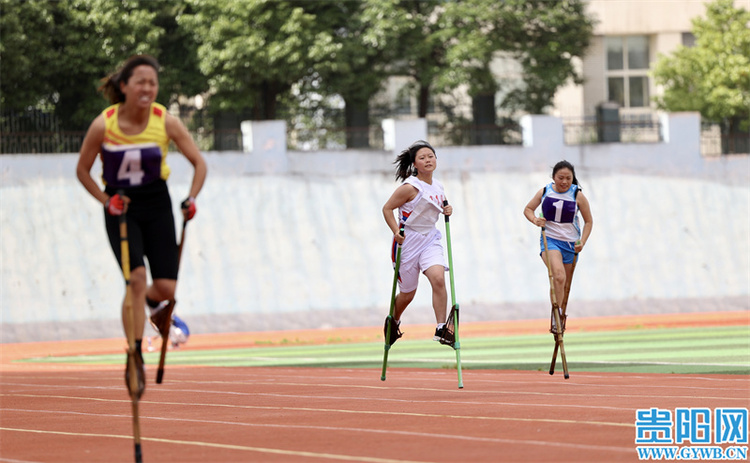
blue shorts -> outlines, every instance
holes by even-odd
[[[547,246],[549,250],[555,250],[559,251],[562,255],[564,265],[565,264],[573,264],[575,256],[575,251],[574,242],[570,242],[554,239],[547,236]],[[540,236],[540,256],[544,251],[544,238]]]

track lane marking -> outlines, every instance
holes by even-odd
[[[447,389],[400,386],[377,386],[357,384],[340,384],[318,383],[265,381],[255,381],[248,379],[247,381],[199,380],[180,380],[181,383],[206,384],[267,386],[288,386],[314,388],[320,387],[331,388],[354,388],[384,390],[396,390],[436,392],[465,395],[475,394],[480,395],[494,394],[505,395],[522,395],[558,397],[562,396],[571,397],[580,397],[581,393],[569,392],[542,392],[511,390],[505,391],[495,390],[491,391],[466,389]],[[625,398],[669,399],[682,398],[705,400],[735,400],[746,401],[746,397],[724,397],[692,395],[688,396],[680,395],[654,395],[649,393],[639,394],[596,394],[586,393],[586,397],[597,397],[607,399],[614,397]],[[71,386],[61,385],[53,385],[12,383],[4,382],[5,386],[41,387],[63,389],[69,389]],[[120,389],[120,387],[83,386],[79,385],[75,388],[82,389],[89,388],[107,390]],[[562,387],[574,387],[576,383],[561,383]],[[603,385],[593,384],[592,387],[603,387]],[[224,393],[231,394],[233,391],[218,391]],[[169,388],[170,391],[178,391],[181,389]],[[610,387],[624,387],[615,384]],[[204,391],[209,394],[214,391]],[[741,393],[747,389],[740,389]]]
[[[295,386],[341,388],[357,388],[383,390],[393,390],[397,389],[411,391],[439,392],[464,395],[475,394],[503,394],[545,396],[551,396],[555,397],[564,396],[580,397],[580,393],[551,392],[513,391],[480,391],[468,389],[444,389],[417,387],[395,386],[378,386],[355,384],[339,384],[317,383],[291,382],[260,382],[249,380],[249,382],[237,381],[222,381],[184,380],[183,383],[218,384],[244,384],[277,386],[281,385],[286,386]],[[641,395],[623,394],[591,394],[587,393],[585,397],[599,397],[607,399],[612,397],[627,398],[671,399],[678,398],[685,398],[685,396],[677,395],[661,395],[645,394]],[[714,400],[747,400],[746,398],[732,397],[723,397],[701,396],[690,395],[689,399]],[[567,383],[560,383],[564,385]],[[575,383],[568,383],[571,385]]]
[[[184,406],[192,406],[224,408],[267,410],[338,413],[345,414],[380,415],[390,415],[446,419],[473,420],[496,421],[528,422],[603,426],[634,428],[634,424],[630,423],[560,419],[499,417],[477,415],[473,416],[426,413],[390,411],[362,410],[352,410],[331,408],[297,407],[246,405],[185,402],[150,401],[141,399],[140,404]],[[77,400],[89,400],[118,403],[133,403],[129,400],[122,399],[108,399],[84,397],[62,396],[26,394],[0,394],[0,396],[9,396],[37,398]]]
[[[392,434],[396,436],[409,436],[441,439],[450,439],[475,442],[500,443],[519,445],[532,445],[603,451],[611,451],[632,453],[632,447],[609,446],[533,440],[470,436],[465,435],[445,434],[385,429],[360,428],[325,426],[276,424],[270,423],[252,423],[182,418],[167,418],[160,416],[141,416],[141,418],[158,421],[181,422],[186,422],[204,424],[214,424],[265,428],[298,429],[368,433],[377,434]],[[131,419],[130,415],[92,413],[50,410],[5,409],[10,411],[34,413],[55,413],[99,417]]]
[[[358,461],[372,463],[426,463],[423,461],[405,460],[381,458],[362,456],[355,456],[317,452],[287,450],[231,444],[223,444],[207,442],[178,440],[170,439],[145,437],[141,436],[141,442],[145,441],[202,447],[247,451],[269,454],[286,455],[298,457],[320,458],[345,461]],[[129,435],[82,433],[78,433],[63,431],[48,431],[14,428],[0,427],[0,430],[6,431],[58,435],[76,437],[94,437],[124,439],[133,439],[133,436]]]

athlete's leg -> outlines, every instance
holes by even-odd
[[[412,301],[416,293],[416,289],[410,292],[399,292],[396,296],[395,301],[394,316],[394,320],[399,321],[403,313],[407,307]]]
[[[541,257],[546,266],[547,254],[549,257],[549,261],[552,274],[555,295],[557,300],[553,301],[550,293],[550,300],[552,304],[557,303],[560,307],[564,296],[564,290],[566,279],[566,270],[561,252],[557,250],[551,249],[548,252],[542,251]]]
[[[430,282],[432,289],[432,303],[437,323],[445,323],[446,319],[447,303],[447,295],[445,283],[445,265],[433,265],[423,272]]]
[[[147,283],[146,270],[143,265],[131,270],[130,277],[130,285],[132,300],[132,307],[134,327],[134,338],[137,340],[142,340],[144,331],[145,321],[145,314],[142,308],[145,304],[146,297]],[[129,314],[126,311],[125,304],[123,301],[122,312],[123,327],[127,326]]]
[[[146,296],[150,301],[158,303],[174,299],[177,280],[179,260],[175,229],[175,224],[169,195],[166,187],[154,200],[158,207],[154,207],[143,221],[144,253],[148,259],[152,283],[147,289]]]
[[[153,301],[162,301],[169,300],[174,298],[177,281],[173,279],[161,278],[156,278],[148,288],[144,296]]]
[[[398,274],[398,283],[399,293],[396,295],[394,305],[394,320],[399,321],[404,311],[414,298],[418,287],[419,275],[418,259],[414,258],[405,258],[402,254]]]
[[[571,281],[573,270],[573,264],[571,263],[566,263],[564,264],[565,274],[565,282],[564,282],[567,286],[567,282]],[[564,298],[560,298],[561,302]],[[568,290],[570,289],[569,287]]]
[[[130,265],[130,272],[129,287],[131,292],[133,316],[133,331],[135,342],[142,341],[145,323],[145,315],[143,309],[145,302],[147,286],[147,276],[143,254],[143,241],[142,232],[137,216],[130,214],[127,219],[128,248]],[[105,214],[105,222],[110,244],[118,263],[122,267],[120,232],[119,218]],[[127,326],[131,326],[124,299],[121,310],[121,317],[124,331],[127,337]]]

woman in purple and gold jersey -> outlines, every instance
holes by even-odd
[[[111,246],[116,258],[120,262],[119,216],[127,211],[127,227],[130,257],[130,286],[132,290],[135,322],[136,351],[140,354],[145,321],[144,305],[156,307],[174,297],[178,266],[178,251],[171,200],[166,181],[170,173],[166,158],[171,140],[194,167],[194,173],[187,199],[181,204],[185,220],[191,219],[196,211],[195,200],[202,188],[207,172],[206,163],[191,136],[180,120],[167,112],[165,107],[155,102],[159,88],[158,73],[159,65],[155,58],[145,55],[136,55],[127,60],[121,69],[104,79],[100,89],[112,104],[93,120],[83,141],[77,166],[77,177],[89,193],[104,206],[104,218]],[[105,186],[103,192],[91,174],[91,169],[98,155],[102,159],[102,180]],[[148,260],[152,283],[148,286],[145,260]],[[123,324],[125,327],[125,312],[123,304]]]
[[[554,291],[557,301],[558,307],[562,307],[565,284],[571,276],[575,255],[583,250],[593,228],[593,219],[589,203],[578,183],[573,165],[567,161],[560,161],[554,167],[552,173],[553,181],[538,191],[525,207],[524,216],[533,224],[546,229],[549,260],[553,277]],[[546,269],[547,256],[545,255],[544,244],[540,236],[541,256]],[[535,210],[541,205],[542,217],[535,216]],[[579,222],[579,211],[584,222],[582,231]]]

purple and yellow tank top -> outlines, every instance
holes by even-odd
[[[166,162],[166,158],[170,141],[166,131],[166,107],[157,103],[152,103],[147,127],[141,133],[134,135],[124,134],[120,129],[118,123],[118,114],[120,107],[119,103],[106,108],[103,112],[105,123],[105,132],[104,141],[101,147],[101,158],[103,166],[103,173],[102,178],[106,185],[118,188],[128,188],[146,185],[159,179],[167,180],[170,170]]]

